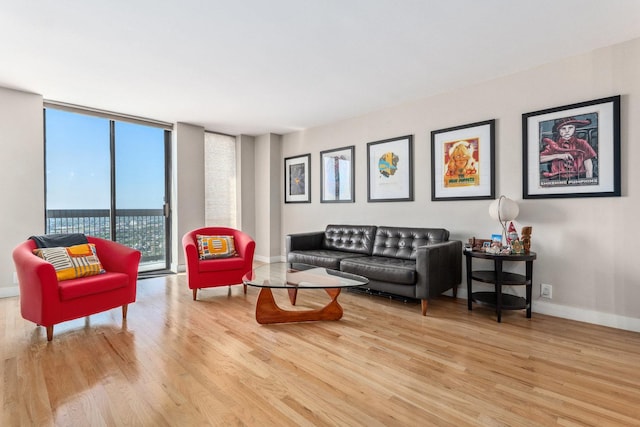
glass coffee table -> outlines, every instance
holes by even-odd
[[[243,276],[243,283],[250,286],[261,288],[256,305],[256,321],[261,324],[285,323],[324,320],[339,320],[343,315],[343,310],[337,299],[342,289],[366,285],[370,281],[364,277],[335,270],[302,264],[275,263],[259,266]],[[296,305],[297,292],[301,289],[323,289],[331,297],[331,301],[323,308],[312,310],[285,310],[279,307],[276,303],[271,290],[275,289],[287,289],[291,305]]]

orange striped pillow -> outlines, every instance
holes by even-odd
[[[77,278],[106,273],[97,256],[95,245],[91,243],[65,247],[42,248],[33,250],[34,254],[51,263],[55,268],[58,281],[68,280]]]
[[[199,258],[202,260],[218,258],[225,258],[232,257],[237,255],[235,248],[233,236],[218,236],[196,235],[199,254]]]

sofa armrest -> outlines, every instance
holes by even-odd
[[[58,282],[55,269],[51,263],[36,255],[32,251],[37,246],[29,241],[18,245],[12,253],[22,297],[37,295],[37,299],[41,299],[45,292],[51,296],[57,294],[57,286]]]
[[[59,315],[60,309],[60,303],[58,291],[58,282],[55,270],[51,263],[33,254],[32,250],[36,247],[33,241],[29,240],[16,247],[13,251],[13,258],[19,283],[21,312],[24,318],[39,324],[46,325],[52,324],[52,319]],[[46,306],[43,301],[47,301]]]
[[[189,232],[184,235],[182,239],[182,243],[185,256],[185,264],[186,272],[189,278],[190,278],[198,272],[199,255],[194,232]]]
[[[425,299],[430,297],[439,295],[447,290],[458,286],[462,280],[462,241],[451,240],[444,242],[418,247],[416,254],[416,270],[418,276],[416,286],[416,297],[420,299]]]
[[[321,249],[324,236],[324,230],[319,232],[311,232],[294,234],[290,234],[286,236],[286,252],[287,254],[292,251],[305,250]]]
[[[109,240],[90,236],[86,236],[89,242],[95,244],[98,258],[106,271],[126,273],[134,283],[137,279],[137,275],[139,267],[139,263],[141,258],[141,252],[137,250],[120,243]]]
[[[255,252],[255,248],[256,244],[252,237],[246,233],[238,230],[234,234],[235,246],[238,256],[244,260],[245,264],[245,270],[250,271],[253,267],[253,260]],[[195,248],[195,249],[197,253],[197,248]]]

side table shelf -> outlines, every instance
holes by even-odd
[[[526,309],[526,317],[531,318],[532,292],[532,271],[533,261],[537,257],[535,253],[507,255],[490,254],[483,252],[465,252],[467,273],[468,309],[472,310],[473,302],[496,308],[497,321],[501,322],[501,310],[517,310]],[[525,261],[525,275],[503,271],[503,261]],[[494,270],[473,270],[472,263],[473,258],[493,260],[494,264]],[[504,293],[502,293],[502,286],[526,286],[526,298]],[[472,292],[472,283],[473,281],[494,284],[495,292]]]
[[[504,310],[515,310],[529,308],[525,298],[509,294],[502,294],[501,308]],[[472,295],[473,302],[486,305],[492,307],[497,307],[497,297],[496,292],[474,292]]]

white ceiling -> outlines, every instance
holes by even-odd
[[[0,86],[41,94],[46,99],[171,122],[186,122],[224,133],[257,135],[271,132],[282,134],[331,122],[503,76],[640,36],[640,0],[179,0],[0,0]]]

